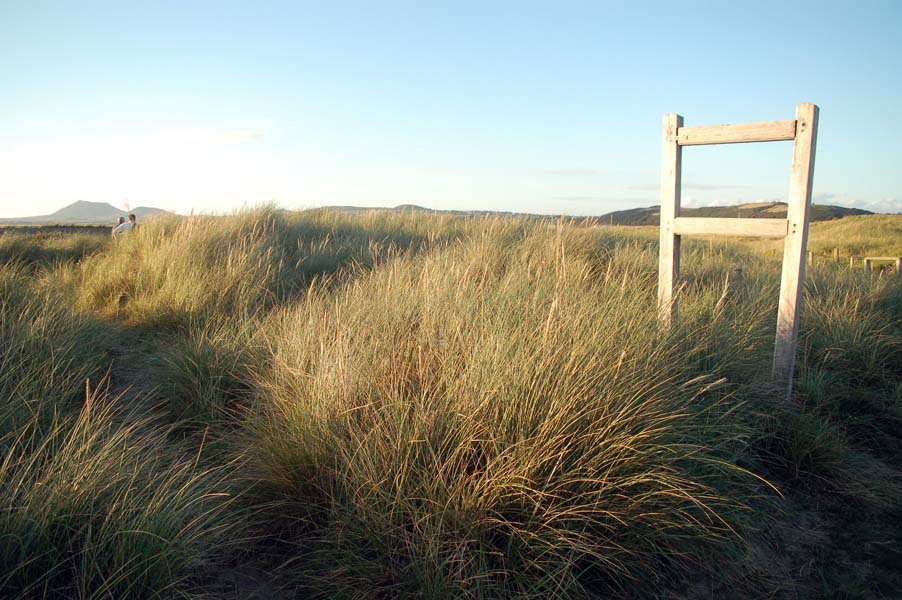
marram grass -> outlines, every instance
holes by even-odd
[[[527,236],[500,223],[477,238],[424,256],[404,256],[333,294],[313,288],[302,302],[273,314],[267,327],[273,332],[271,370],[260,377],[260,412],[250,421],[248,444],[259,479],[258,488],[279,516],[297,524],[299,548],[307,538],[320,541],[307,559],[320,566],[334,593],[350,595],[457,597],[578,597],[657,592],[691,566],[703,565],[713,553],[741,545],[747,503],[761,496],[766,485],[732,461],[747,439],[744,413],[714,374],[699,373],[679,346],[657,332],[647,288],[629,281],[649,279],[652,252],[632,252],[618,265],[621,248],[602,245],[594,253],[574,252],[563,230],[536,228]]]
[[[111,413],[117,398],[98,394],[73,418],[59,418],[47,432],[24,426],[16,437],[5,441],[0,473],[0,562],[5,566],[0,576],[0,595],[6,598],[164,598],[196,588],[198,574],[218,559],[241,522],[224,514],[233,498],[226,480],[230,467],[204,468],[178,453],[168,440],[165,428],[149,427],[138,418],[127,426],[118,426]]]
[[[3,399],[0,415],[0,566],[0,597],[20,599],[43,598],[163,598],[192,589],[205,571],[238,536],[241,514],[225,512],[234,498],[235,486],[227,482],[236,470],[232,464],[199,464],[200,451],[173,440],[170,427],[152,423],[134,410],[135,397],[108,393],[108,349],[115,336],[93,317],[72,309],[54,290],[42,290],[22,265],[0,265],[0,367],[0,389]]]
[[[902,497],[891,465],[902,449],[898,434],[902,298],[897,281],[821,264],[808,270],[794,403],[766,384],[770,368],[780,259],[763,243],[685,241],[679,324],[666,333],[655,322],[657,251],[654,230],[586,227],[513,218],[467,218],[371,211],[357,216],[324,210],[295,213],[263,207],[228,216],[148,220],[135,234],[59,260],[29,262],[21,250],[3,269],[0,331],[4,332],[4,450],[0,496],[6,508],[6,595],[26,597],[246,597],[258,590],[229,582],[234,565],[244,562],[285,597],[368,598],[547,598],[678,597],[702,588],[720,596],[822,597],[834,587],[854,596],[878,595],[893,587],[887,568],[853,581],[841,578],[828,543],[793,537],[794,505],[809,503],[832,507],[821,518],[838,518],[842,506],[855,506],[852,551],[866,559],[898,541],[873,538]],[[95,406],[86,407],[83,380],[100,381],[108,371],[112,389],[89,392]],[[856,248],[892,248],[894,242],[881,237]]]

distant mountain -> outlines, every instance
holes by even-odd
[[[166,213],[167,211],[152,207],[137,207],[129,211],[119,209],[107,203],[79,200],[51,214],[29,217],[0,219],[0,223],[11,224],[113,224],[121,215],[126,217],[133,212],[139,220],[147,217]]]
[[[125,211],[120,210],[107,203],[83,201],[81,200],[64,207],[49,215],[36,217],[27,217],[27,219],[38,219],[51,221],[68,222],[84,222],[88,221],[95,222],[115,221],[120,215],[125,214]]]
[[[682,208],[680,215],[691,217],[728,217],[751,218],[786,218],[788,204],[779,202],[759,202],[739,205],[696,208]],[[620,225],[658,225],[660,221],[660,207],[656,205],[651,207],[633,209],[609,213],[597,218],[602,223]],[[812,205],[811,221],[822,221],[840,218],[847,216],[874,214],[867,210],[826,205]]]

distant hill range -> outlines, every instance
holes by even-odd
[[[697,208],[681,208],[681,215],[697,217],[781,218],[787,218],[787,204],[779,202],[759,202],[739,205]],[[605,225],[659,225],[660,215],[660,207],[655,206],[613,212],[598,216],[566,217],[571,220],[584,223],[595,223]],[[502,215],[527,217],[546,220],[558,219],[561,215],[539,215],[524,213],[489,211],[481,211],[437,210],[409,204],[388,208],[345,206],[331,206],[324,209],[358,213],[374,210],[383,210],[401,212],[421,212],[450,214],[464,216],[479,216]],[[812,221],[831,220],[848,216],[874,214],[870,211],[836,206],[812,204]]]
[[[787,218],[787,204],[780,202],[759,202],[739,205],[696,208],[681,208],[680,215],[690,217]],[[660,206],[656,206],[612,212],[599,217],[599,222],[618,225],[659,225],[660,219]],[[811,221],[823,221],[841,218],[847,216],[875,214],[868,210],[827,205],[821,205],[811,204]]]
[[[128,211],[119,209],[107,203],[79,200],[51,214],[29,217],[0,219],[0,224],[20,224],[24,225],[57,224],[114,224],[120,216],[126,217],[132,213],[140,220],[151,216],[168,213],[161,209],[150,207],[137,207]]]
[[[137,207],[129,211],[119,209],[107,203],[84,201],[80,200],[48,215],[0,219],[0,225],[66,225],[113,224],[119,217],[134,213],[139,220],[156,215],[167,214],[164,210],[151,207]],[[786,203],[770,202],[761,202],[730,206],[695,208],[684,208],[680,211],[683,216],[705,217],[786,218],[787,207]],[[545,220],[559,219],[561,215],[539,215],[524,213],[482,210],[467,211],[453,210],[437,210],[406,203],[392,208],[380,207],[332,206],[321,209],[353,213],[359,213],[375,210],[402,212],[418,212],[467,216],[489,216],[496,215],[517,216]],[[609,213],[600,216],[566,217],[575,222],[621,225],[659,225],[660,206],[652,206]],[[867,210],[824,205],[812,205],[812,220],[817,221],[836,219],[844,216],[874,214]]]

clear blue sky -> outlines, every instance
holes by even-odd
[[[489,209],[578,215],[657,204],[662,114],[678,111],[689,125],[794,118],[795,104],[808,100],[821,108],[815,179],[815,202],[902,212],[902,2],[462,2],[53,2],[0,0],[0,217],[48,213],[78,199],[173,209],[222,211],[270,200],[289,208],[339,204],[388,207],[407,202],[440,209]],[[792,143],[688,148],[684,152],[684,203],[689,205],[786,200]]]

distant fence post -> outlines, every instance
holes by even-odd
[[[837,264],[841,263],[840,262],[840,252],[838,247],[835,247],[833,251],[833,255],[834,261]]]
[[[874,261],[895,261],[896,275],[898,276],[902,275],[902,257],[871,256],[871,257],[863,257],[864,263],[865,273],[869,275],[872,271],[872,265]],[[887,269],[889,268],[887,264]]]
[[[802,103],[797,106],[795,120],[725,125],[683,127],[683,117],[676,114],[664,115],[663,127],[658,307],[660,324],[669,330],[677,316],[677,289],[679,276],[681,236],[691,234],[757,236],[784,238],[784,253],[772,372],[772,380],[784,386],[788,397],[791,389],[798,330],[802,287],[805,271],[805,260],[815,153],[818,109],[813,103]],[[680,216],[682,146],[777,141],[794,140],[793,162],[786,219],[693,218]]]

